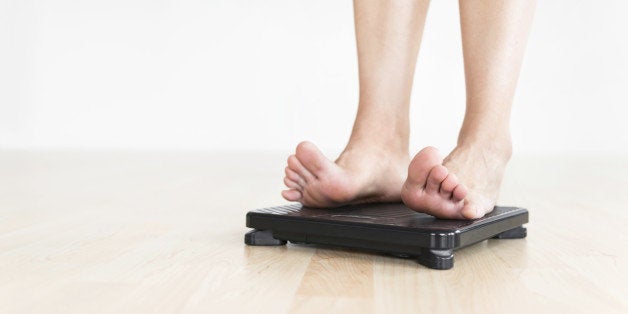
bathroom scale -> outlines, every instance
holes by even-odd
[[[288,241],[295,244],[312,244],[344,247],[378,252],[406,258],[415,258],[422,265],[435,269],[451,269],[454,263],[454,250],[491,238],[504,239],[526,238],[527,232],[522,225],[528,222],[528,210],[517,207],[495,207],[493,211],[482,218],[471,220],[459,220],[439,219],[427,214],[415,212],[401,203],[378,203],[372,204],[351,205],[332,209],[312,208],[296,204],[258,209],[249,211],[246,216],[246,226],[254,229],[245,234],[245,244],[256,246],[266,246],[285,245]]]

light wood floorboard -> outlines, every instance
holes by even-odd
[[[252,152],[229,153],[0,151],[0,313],[251,313],[256,312],[349,313],[460,312],[491,313],[531,313],[548,311],[578,313],[628,313],[628,156],[515,156],[506,176],[500,204],[528,207],[531,219],[526,240],[490,240],[456,252],[454,269],[446,271],[430,270],[410,260],[357,251],[291,245],[284,247],[247,247],[243,243],[246,210],[285,203],[280,197],[285,156]]]

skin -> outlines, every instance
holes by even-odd
[[[480,218],[492,210],[496,203],[502,178],[512,150],[509,128],[511,108],[534,10],[534,0],[463,0],[459,1],[466,83],[466,112],[455,149],[445,158],[434,147],[425,147],[409,162],[409,107],[413,75],[429,1],[420,0],[398,1],[371,1],[355,0],[354,8],[359,69],[360,93],[357,115],[349,142],[336,161],[329,160],[311,142],[302,142],[297,146],[295,154],[289,157],[284,182],[288,188],[281,193],[286,200],[300,202],[307,206],[328,208],[357,203],[403,201],[409,208],[442,218],[459,219],[471,219]]]

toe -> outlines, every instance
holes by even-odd
[[[440,165],[435,165],[429,173],[427,180],[425,191],[428,193],[438,193],[440,189],[441,183],[444,181],[448,174],[448,170],[444,166]]]
[[[410,164],[408,170],[408,178],[406,182],[411,185],[416,186],[420,186],[422,187],[426,185],[427,179],[430,172],[434,166],[442,164],[442,158],[440,154],[436,148],[432,147],[426,147],[419,152],[413,159]]]
[[[291,155],[288,159],[288,167],[295,172],[305,180],[306,182],[312,179],[314,179],[314,176],[306,169],[295,155]]]
[[[452,197],[452,194],[455,188],[459,183],[459,181],[457,177],[453,173],[449,173],[446,178],[445,178],[441,184],[440,189],[440,193],[443,197],[448,199]]]
[[[305,186],[305,182],[303,178],[290,168],[286,167],[285,170],[285,176],[292,181],[293,181],[301,186]]]
[[[492,205],[488,199],[484,199],[480,201],[470,201],[469,198],[468,196],[463,207],[460,212],[462,216],[468,219],[477,219],[483,217],[494,210],[494,202]]]
[[[297,201],[301,199],[302,198],[302,194],[298,190],[292,189],[288,190],[285,190],[281,193],[284,198],[289,201]]]
[[[474,219],[481,218],[483,215],[480,210],[479,207],[472,204],[465,204],[461,211],[462,216],[467,219]]]
[[[304,141],[298,144],[296,150],[296,156],[301,163],[308,171],[316,176],[323,172],[330,167],[331,161],[325,157],[321,151],[311,142]]]
[[[284,183],[286,186],[287,187],[291,189],[302,190],[302,187],[294,181],[286,177],[284,179]]]
[[[467,196],[468,192],[468,190],[465,185],[460,183],[454,189],[452,195],[453,200],[457,202],[461,201],[462,200]]]

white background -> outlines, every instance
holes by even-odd
[[[357,67],[351,1],[344,1],[140,0],[60,0],[54,1],[0,0],[0,149],[92,149],[291,150],[299,140],[311,139],[329,152],[338,152],[347,140],[357,103]],[[577,152],[628,153],[628,25],[626,1],[539,1],[536,16],[515,101],[513,132],[516,153]],[[413,151],[430,144],[447,150],[454,145],[464,108],[464,85],[457,1],[432,1],[416,74],[412,105]]]

